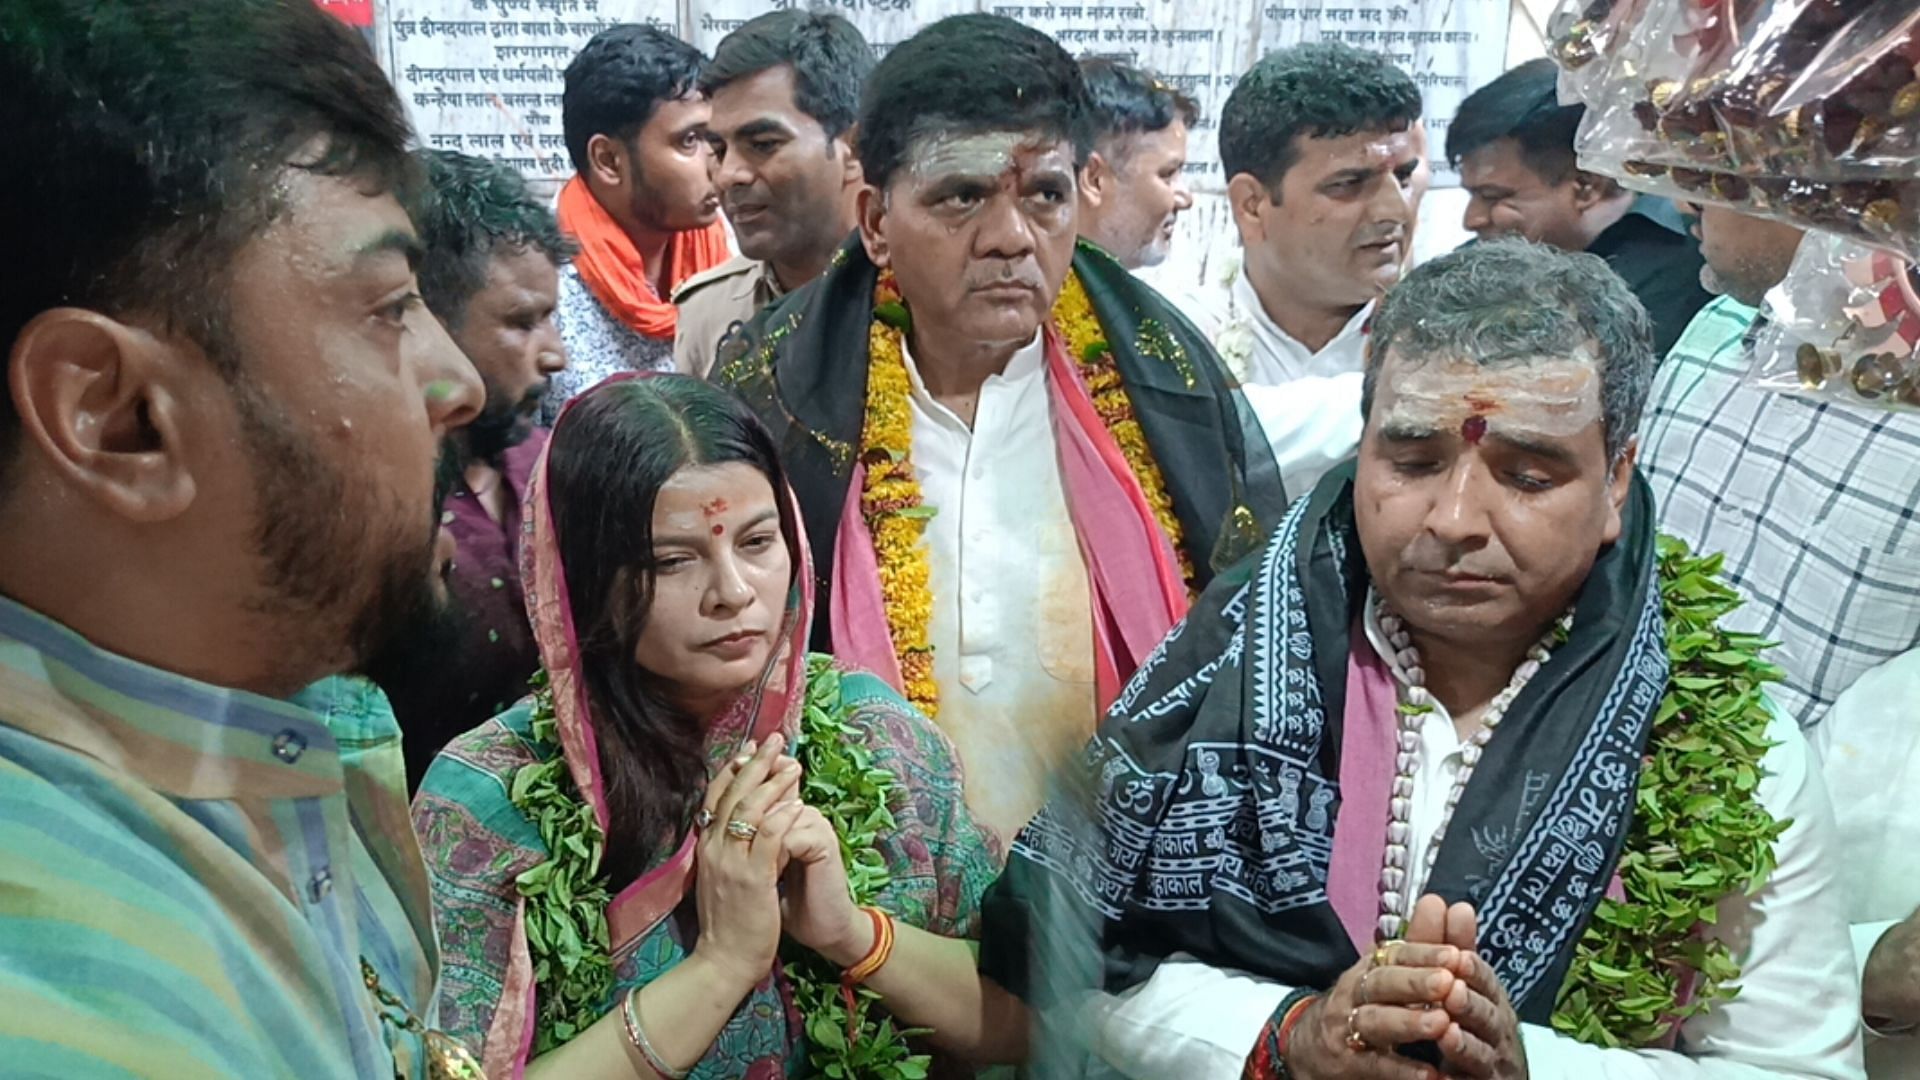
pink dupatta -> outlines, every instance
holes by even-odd
[[[1084,381],[1052,325],[1045,329],[1047,376],[1058,455],[1070,513],[1089,574],[1096,667],[1097,704],[1103,714],[1132,673],[1187,612],[1189,602],[1176,555],[1120,449],[1097,414]],[[889,634],[873,541],[859,505],[864,469],[856,465],[837,529],[829,615],[836,656],[876,673],[904,692],[896,653]]]
[[[554,439],[550,439],[533,471],[525,503],[521,568],[527,610],[550,686],[562,753],[581,798],[590,806],[604,831],[609,822],[594,726],[548,492],[548,466]],[[755,690],[737,695],[707,729],[705,743],[710,773],[717,771],[749,738],[760,740],[779,730],[791,738],[797,731],[806,687],[806,640],[813,604],[811,560],[791,491],[785,492],[795,533],[790,539],[794,573],[779,648]],[[526,933],[524,899],[519,906],[500,1001],[485,1040],[484,1068],[489,1077],[520,1079],[530,1056],[536,1028],[536,989]],[[607,913],[611,951],[615,956],[664,920],[683,900],[693,880],[695,835],[691,830],[676,850],[615,894]],[[613,375],[570,401],[554,424],[557,435],[577,403],[618,383],[661,376],[632,372]]]

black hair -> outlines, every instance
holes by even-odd
[[[1223,169],[1228,179],[1243,173],[1252,175],[1276,195],[1285,174],[1297,160],[1296,136],[1331,138],[1362,132],[1403,130],[1419,119],[1423,101],[1415,80],[1382,56],[1336,42],[1316,42],[1278,50],[1263,57],[1235,85],[1221,112],[1219,140]]]
[[[1023,131],[1071,142],[1077,167],[1084,164],[1093,144],[1092,106],[1077,63],[1051,36],[1009,18],[986,14],[967,14],[948,17],[925,28],[891,50],[870,75],[862,101],[857,142],[866,182],[884,189],[919,138],[932,134],[973,134],[998,131]]]
[[[1098,57],[1080,60],[1080,67],[1090,98],[1097,143],[1164,130],[1178,120],[1190,129],[1200,118],[1197,103],[1181,91],[1162,82],[1149,72],[1111,58]]]
[[[225,324],[232,256],[282,212],[275,190],[286,169],[357,178],[366,190],[406,191],[414,169],[405,149],[411,132],[401,102],[361,37],[308,0],[7,0],[0,7],[0,125],[10,143],[6,164],[0,164],[0,227],[10,262],[6,287],[0,290],[0,354],[8,353],[25,325],[44,310],[71,304],[115,316],[150,315],[199,344],[228,377],[240,378],[240,365]],[[14,459],[20,424],[10,395],[0,391],[0,474]]]
[[[1456,167],[1464,157],[1505,137],[1516,141],[1525,164],[1546,183],[1560,183],[1577,169],[1575,138],[1585,112],[1584,105],[1561,106],[1558,97],[1558,68],[1550,58],[1541,58],[1509,70],[1468,96],[1462,103],[1448,130],[1445,155]]]
[[[709,95],[734,82],[786,64],[794,71],[795,101],[800,110],[818,122],[831,140],[847,131],[857,119],[862,88],[875,65],[873,50],[850,21],[833,13],[792,9],[770,12],[751,19],[722,39],[700,78],[700,88]]]
[[[552,210],[532,193],[516,169],[493,160],[451,151],[422,149],[415,153],[424,168],[426,181],[409,208],[425,252],[416,270],[421,294],[429,310],[450,329],[458,330],[472,297],[486,286],[489,262],[495,252],[538,251],[558,266],[571,258],[575,247],[561,234]]]
[[[1618,460],[1637,428],[1649,393],[1655,360],[1651,322],[1642,302],[1604,259],[1584,252],[1573,252],[1515,237],[1470,244],[1417,267],[1384,296],[1373,318],[1363,379],[1362,417],[1369,416],[1381,370],[1396,346],[1404,363],[1419,364],[1435,358],[1468,359],[1488,367],[1517,367],[1584,354],[1591,342],[1600,373],[1603,433],[1609,464]]]
[[[674,849],[688,828],[706,780],[703,727],[671,701],[659,678],[634,662],[651,603],[653,571],[652,517],[658,493],[673,475],[685,467],[745,462],[767,477],[779,507],[781,531],[797,574],[801,571],[800,538],[780,461],[771,436],[752,410],[730,392],[689,375],[664,375],[615,382],[586,392],[560,418],[551,436],[548,494],[597,742],[609,814],[604,866],[614,882],[634,881],[657,854]]]
[[[623,23],[597,33],[568,64],[564,74],[562,120],[565,143],[575,170],[584,174],[588,168],[587,145],[594,135],[607,135],[625,144],[650,120],[660,104],[681,99],[696,91],[704,58],[697,49],[667,32],[650,26]]]

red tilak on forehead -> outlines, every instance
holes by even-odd
[[[726,512],[730,507],[724,498],[716,498],[703,505],[702,509],[705,516],[710,518]]]
[[[1469,444],[1477,445],[1481,442],[1487,431],[1488,425],[1484,416],[1476,414],[1468,417],[1462,422],[1461,431],[1462,438]]]
[[[717,524],[712,526],[712,535],[719,537],[724,535],[725,529],[723,525]]]

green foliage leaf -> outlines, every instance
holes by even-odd
[[[517,876],[515,885],[526,901],[525,923],[539,991],[536,1055],[563,1044],[597,1020],[614,987],[605,912],[612,897],[599,871],[605,839],[592,812],[579,797],[560,753],[550,690],[544,673],[535,676],[532,730],[541,759],[516,771],[510,786],[514,803],[537,828],[551,858]],[[836,831],[855,904],[872,905],[892,879],[885,860],[874,845],[881,832],[895,827],[892,807],[903,794],[892,772],[876,766],[866,731],[848,723],[840,673],[827,657],[809,656],[806,696],[794,752],[805,770],[801,797],[824,814]],[[840,970],[809,954],[785,967],[808,1036],[808,1074],[852,1080],[925,1080],[932,1060],[915,1052],[910,1041],[929,1032],[896,1028],[872,992],[858,990],[851,1016],[840,991]]]
[[[1672,672],[1667,693],[1656,714],[1626,847],[1617,869],[1627,899],[1602,901],[1579,944],[1551,1022],[1555,1030],[1590,1044],[1614,1049],[1658,1045],[1680,1023],[1735,995],[1739,966],[1723,944],[1700,933],[1716,922],[1721,899],[1758,888],[1774,870],[1774,842],[1790,823],[1775,820],[1756,799],[1770,716],[1764,697],[1764,684],[1779,680],[1779,670],[1758,657],[1769,642],[1723,630],[1718,621],[1740,605],[1740,596],[1720,579],[1721,557],[1694,558],[1683,543],[1662,535],[1657,553]]]

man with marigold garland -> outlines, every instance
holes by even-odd
[[[1295,503],[1261,554],[1221,574],[1119,698],[1066,785],[1027,826],[984,903],[980,951],[903,926],[884,934],[846,899],[838,848],[798,850],[783,931],[859,975],[900,1024],[931,1029],[936,1046],[987,1060],[1026,1060],[1038,1075],[1197,1080],[1859,1080],[1859,989],[1840,895],[1832,810],[1799,728],[1765,693],[1778,678],[1759,639],[1721,625],[1740,598],[1721,578],[1719,562],[1658,534],[1653,496],[1636,471],[1635,433],[1652,372],[1650,320],[1623,281],[1597,256],[1498,239],[1420,266],[1381,301],[1366,371],[1360,455]]]
[[[766,310],[727,346],[713,377],[740,390],[781,439],[822,579],[813,646],[885,674],[952,736],[968,774],[968,800],[977,818],[1011,836],[1042,803],[1049,771],[1086,742],[1100,713],[1151,649],[1186,614],[1188,598],[1239,552],[1255,546],[1285,500],[1267,445],[1209,345],[1178,312],[1099,249],[1077,243],[1077,172],[1092,148],[1091,104],[1076,62],[1049,36],[999,16],[961,15],[933,24],[893,50],[869,78],[857,131],[866,185],[859,197],[859,232],[821,279]]]

